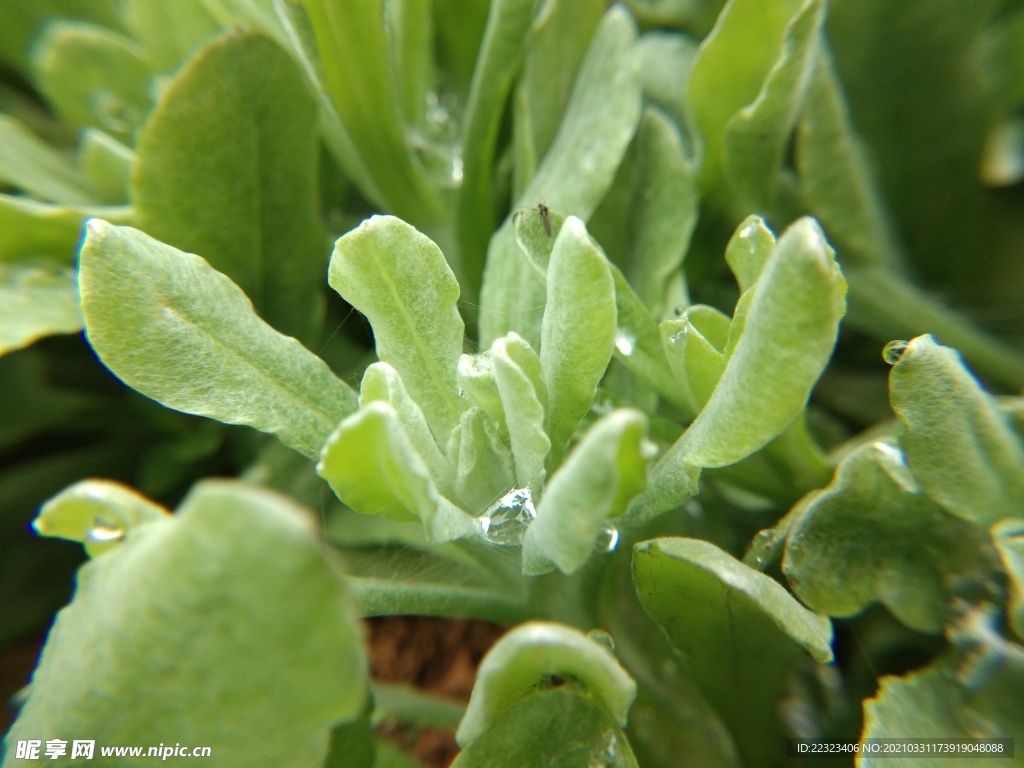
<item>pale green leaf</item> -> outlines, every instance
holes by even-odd
[[[457,369],[457,381],[460,391],[471,404],[481,408],[495,421],[502,436],[507,438],[508,432],[505,414],[498,388],[491,352],[489,350],[474,355],[464,354],[460,357]]]
[[[168,742],[168,732],[181,744],[209,746],[216,760],[227,766],[311,766],[325,759],[331,727],[358,716],[365,694],[366,663],[362,635],[340,574],[316,538],[312,516],[284,498],[239,483],[219,481],[197,485],[176,515],[132,529],[122,544],[81,568],[74,601],[58,615],[33,678],[29,697],[9,735],[6,766],[15,764],[14,741],[54,734],[66,739],[87,738],[104,745],[127,743],[150,745]],[[274,739],[254,739],[253,734],[274,732]]]
[[[609,521],[623,514],[634,497],[646,488],[650,450],[646,443],[647,418],[643,413],[630,409],[617,409],[596,422],[584,435],[579,443],[552,477],[538,506],[536,518],[527,530],[523,543],[523,569],[526,574],[544,573],[556,567],[566,574],[576,571],[590,556]]]
[[[996,568],[984,530],[951,516],[920,491],[906,465],[903,452],[891,442],[877,441],[861,446],[842,461],[832,482],[823,490],[807,496],[791,513],[782,570],[795,594],[810,608],[838,617],[854,616],[879,601],[906,625],[918,631],[933,633],[942,631],[949,599],[949,586],[960,580],[991,578]]]
[[[404,218],[417,221],[437,218],[439,205],[435,192],[420,174],[410,154],[399,118],[397,93],[388,62],[388,47],[383,20],[383,0],[378,0],[342,6],[326,0],[302,0],[315,38],[323,89],[330,97],[333,110],[377,191],[384,197],[379,203]]]
[[[682,133],[686,150],[696,154],[697,148],[694,144],[692,121],[686,99],[686,88],[692,64],[697,52],[698,41],[688,35],[660,30],[652,30],[642,34],[638,41],[637,49],[645,98],[671,115]]]
[[[400,521],[421,520],[426,533],[432,540],[440,542],[475,534],[472,518],[441,496],[423,461],[413,449],[394,409],[386,402],[372,401],[344,420],[325,443],[317,470],[343,502],[359,512],[370,515],[381,514]]]
[[[548,396],[547,431],[552,444],[551,466],[557,466],[581,419],[590,407],[615,345],[616,319],[614,282],[608,262],[591,241],[582,222],[571,216],[565,223],[554,245],[548,272],[546,305],[543,320],[540,359]]]
[[[606,12],[591,43],[572,92],[561,127],[535,176],[519,199],[518,206],[525,208],[544,201],[553,209],[573,214],[585,220],[593,213],[612,181],[640,117],[640,85],[634,51],[636,32],[635,23],[621,7],[614,6]],[[480,337],[486,347],[512,329],[536,347],[540,346],[540,318],[545,295],[542,283],[532,270],[523,269],[522,257],[516,245],[513,216],[509,217],[491,239],[481,294]]]
[[[513,485],[515,480],[514,462],[509,446],[499,437],[497,423],[481,409],[473,407],[463,412],[460,425],[453,430],[448,448],[448,453],[455,468],[455,497],[463,508],[474,514],[480,513]]]
[[[65,267],[41,262],[18,264],[6,264],[0,261],[0,355],[29,345],[38,339],[49,335],[78,332],[82,326],[73,272]]]
[[[987,525],[1008,516],[1018,515],[1024,507],[1024,446],[996,405],[995,400],[984,391],[953,349],[939,345],[928,335],[910,341],[890,375],[890,395],[893,409],[907,428],[902,441],[909,466],[927,494],[957,517]]]
[[[579,690],[574,695],[587,695],[619,728],[625,725],[629,709],[636,695],[636,683],[618,663],[608,648],[592,640],[579,631],[563,625],[543,622],[531,622],[519,626],[502,637],[491,649],[481,662],[469,704],[456,736],[459,745],[466,747],[495,727],[517,704],[541,693],[545,682],[556,676],[568,682],[566,688]]]
[[[1008,611],[1011,624],[1019,637],[1024,640],[1024,523],[1019,519],[1008,519],[993,526],[992,535],[1002,560],[1009,582],[1010,593]]]
[[[557,766],[561,768],[637,768],[638,764],[626,736],[616,722],[594,702],[571,691],[556,689],[527,698],[503,712],[503,718],[469,744],[454,761],[451,768],[519,768],[523,766]]]
[[[745,458],[782,432],[804,408],[812,388],[832,354],[840,320],[845,311],[846,285],[831,250],[814,220],[802,219],[786,230],[764,268],[752,296],[742,332],[718,384],[707,405],[680,440],[680,450],[686,461],[702,467],[724,466]]]
[[[775,580],[748,567],[707,541],[664,537],[637,544],[634,549],[633,572],[640,601],[647,613],[664,629],[674,647],[683,653],[699,688],[729,728],[746,762],[763,766],[781,762],[784,742],[776,708],[785,693],[788,670],[806,652],[821,664],[832,660],[832,629],[828,618],[808,611]]]
[[[220,32],[220,28],[216,21],[207,11],[203,4],[194,0],[185,6],[181,4],[154,3],[149,0],[120,0],[120,14],[136,39],[143,44],[147,55],[151,57],[153,65],[163,72],[171,71],[192,55],[202,44]]]
[[[426,121],[426,111],[429,96],[436,96],[435,70],[433,52],[434,32],[431,13],[431,3],[424,3],[417,0],[386,0],[383,7],[383,19],[388,48],[388,60],[392,80],[395,84],[400,117],[405,124],[411,126],[422,126]]]
[[[44,503],[32,525],[38,535],[65,539],[82,543],[91,558],[121,544],[129,532],[140,526],[164,519],[169,513],[163,508],[129,488],[113,482],[101,480],[85,480],[70,487]]]
[[[62,264],[71,265],[74,260],[85,220],[90,217],[100,218],[116,224],[131,224],[133,219],[132,209],[126,206],[114,206],[87,208],[78,208],[50,204],[23,197],[0,194],[0,232],[4,233],[0,240],[0,262],[27,259],[33,260],[43,257],[51,258]]]
[[[387,363],[377,362],[367,367],[360,386],[359,405],[364,406],[373,401],[381,401],[389,404],[394,410],[413,448],[422,460],[430,475],[445,496],[454,491],[453,470],[434,438],[419,406],[409,396],[398,372]]]
[[[894,236],[891,223],[864,147],[853,127],[848,105],[829,53],[822,48],[818,53],[798,127],[795,156],[802,197],[809,211],[818,218],[841,252],[845,266],[889,265],[897,268],[902,260],[901,249]]]
[[[728,318],[716,309],[702,305],[692,305],[677,319],[664,321],[659,327],[662,344],[679,389],[680,396],[685,400],[689,414],[696,415],[701,411],[713,392],[725,368],[726,361],[722,353],[702,330],[704,325],[716,325],[720,317],[726,322],[725,332],[728,332]],[[703,323],[709,318],[716,318],[708,323]]]
[[[315,101],[299,68],[285,51],[264,34],[235,30],[208,43],[169,84],[138,138],[133,193],[139,227],[154,237],[183,250],[200,254],[243,289],[267,322],[283,332],[307,340],[318,323],[322,308],[323,235],[317,214],[317,134]]]
[[[700,177],[704,188],[717,184],[721,178],[726,124],[741,109],[755,101],[769,72],[781,51],[784,32],[789,21],[804,3],[800,0],[786,0],[766,3],[761,0],[730,0],[719,16],[714,28],[702,42],[693,64],[687,88],[688,101],[704,145],[704,158]]]
[[[544,428],[546,395],[539,358],[528,343],[513,332],[507,336],[496,340],[491,348],[495,379],[508,426],[509,439],[515,463],[516,486],[530,488],[535,497],[539,497],[545,475],[545,461],[552,445]]]
[[[463,342],[464,325],[457,308],[459,286],[441,251],[430,239],[399,219],[388,216],[374,216],[336,242],[329,269],[329,283],[340,295],[367,318],[373,328],[377,356],[397,370],[411,396],[421,407],[436,438],[445,439],[458,422],[465,404],[458,394],[456,373]]]
[[[763,208],[772,204],[791,135],[816,61],[825,9],[825,0],[807,0],[789,22],[784,32],[781,51],[764,81],[756,99],[730,117],[725,126],[723,140],[723,163],[726,176],[748,208]]]
[[[462,163],[462,182],[459,190],[458,205],[460,252],[466,256],[462,265],[467,293],[472,297],[478,293],[483,267],[483,260],[475,256],[484,252],[494,228],[493,215],[494,208],[493,197],[495,186],[492,176],[498,136],[509,92],[519,71],[538,0],[496,0],[489,5],[487,23],[481,43],[466,104],[460,139]]]
[[[753,215],[746,218],[737,228],[726,248],[725,258],[739,286],[741,293],[748,291],[757,281],[764,267],[774,250],[776,243],[774,235],[760,216]]]
[[[150,84],[154,74],[147,52],[132,39],[97,25],[76,21],[58,20],[48,25],[32,50],[32,66],[38,87],[62,120],[75,128],[98,127],[124,140],[130,139],[145,119],[153,105]]]
[[[99,194],[71,164],[66,156],[31,133],[19,120],[0,113],[0,183],[12,186],[43,200],[73,206],[88,206],[102,202]]]
[[[79,163],[83,174],[96,189],[104,200],[121,203],[128,201],[131,176],[134,168],[135,155],[134,151],[102,131],[87,127],[83,132],[79,152]]]
[[[256,315],[249,300],[236,285],[199,257],[176,250],[139,231],[92,219],[79,258],[79,289],[87,337],[99,357],[125,383],[170,408],[213,418],[231,424],[245,424],[272,434],[310,458],[318,457],[322,445],[341,419],[356,409],[356,394],[319,359],[296,341],[275,331]]]
[[[685,150],[681,136],[669,119],[656,109],[647,108],[637,130],[631,197],[627,221],[629,248],[625,271],[630,283],[653,317],[661,318],[686,299],[681,270],[699,214],[695,163]]]

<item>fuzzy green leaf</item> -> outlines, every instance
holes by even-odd
[[[388,216],[374,216],[336,242],[329,269],[329,284],[350,304],[367,317],[373,329],[378,358],[396,368],[412,398],[420,405],[436,438],[443,441],[458,422],[465,404],[458,394],[456,373],[463,342],[464,325],[457,308],[459,286],[441,251],[430,239],[399,219]]]
[[[939,345],[929,336],[922,336],[910,342],[890,374],[891,405],[908,430],[902,441],[910,467],[926,492],[954,516],[986,525],[1008,516],[1018,515],[1024,507],[1024,446],[1006,419],[999,411],[993,398],[984,391],[953,349]]]
[[[749,208],[764,208],[772,203],[779,174],[788,148],[789,138],[797,118],[817,58],[818,46],[825,8],[825,0],[807,0],[789,22],[784,33],[781,51],[764,81],[756,100],[735,113],[725,124],[723,140],[723,163],[726,176]]]
[[[151,81],[155,72],[146,51],[131,39],[105,28],[82,22],[61,20],[47,26],[32,51],[32,66],[40,90],[63,121],[78,129],[88,126],[99,127],[123,140],[130,139],[152,109]]]
[[[366,668],[362,634],[336,566],[324,552],[314,532],[312,517],[284,498],[239,483],[218,481],[199,484],[185,501],[178,514],[133,529],[122,544],[81,568],[74,601],[58,615],[32,682],[30,695],[8,737],[6,765],[15,765],[15,741],[54,733],[65,739],[94,739],[99,743],[167,744],[169,732],[183,744],[209,746],[219,762],[227,766],[307,766],[320,764],[327,753],[329,733],[334,725],[357,717],[364,699]],[[253,733],[277,733],[272,740],[253,740]]]
[[[495,370],[491,352],[488,350],[474,355],[464,354],[460,357],[457,369],[457,381],[461,392],[471,404],[481,408],[495,421],[502,436],[507,438],[508,430],[505,414],[496,380]]]
[[[491,348],[495,379],[508,427],[508,433],[515,464],[517,487],[529,487],[535,496],[539,496],[545,475],[545,460],[552,446],[544,427],[547,396],[542,377],[541,364],[536,354],[525,340],[512,332],[508,336],[496,340]]]
[[[99,192],[67,161],[66,157],[30,132],[20,121],[0,112],[0,183],[12,186],[43,200],[71,206],[87,206],[101,202]]]
[[[757,282],[765,265],[775,249],[776,239],[761,217],[752,215],[746,218],[737,228],[726,248],[725,258],[740,288],[741,293],[745,293]]]
[[[574,572],[588,559],[608,521],[623,514],[634,497],[646,488],[650,453],[645,443],[647,419],[640,411],[619,408],[599,420],[586,432],[580,442],[553,476],[538,506],[536,519],[528,528],[523,541],[523,572],[532,575],[546,572],[556,567],[567,574]]]
[[[782,567],[791,588],[812,609],[840,617],[857,615],[875,601],[882,603],[903,623],[920,632],[941,632],[946,616],[949,587],[958,580],[990,576],[995,567],[984,530],[945,513],[932,499],[921,493],[908,469],[901,449],[889,442],[879,441],[862,446],[842,461],[830,486],[805,498],[794,511]]]
[[[430,475],[445,496],[453,492],[454,471],[434,438],[420,408],[408,394],[400,376],[396,370],[386,363],[378,362],[367,367],[360,386],[359,403],[361,407],[373,401],[383,401],[393,408],[403,429],[408,437],[411,446],[423,461]]]
[[[3,233],[0,243],[0,262],[26,259],[50,258],[59,263],[69,265],[73,263],[81,236],[84,221],[91,216],[117,224],[131,224],[133,210],[126,206],[110,206],[90,208],[77,208],[43,203],[29,198],[0,194],[0,229]]]
[[[554,245],[548,272],[546,305],[543,319],[540,359],[548,396],[547,431],[552,444],[551,465],[556,467],[581,419],[590,407],[615,345],[616,317],[614,282],[609,264],[590,239],[582,222],[571,216],[565,223]]]
[[[518,208],[527,208],[543,200],[553,209],[571,213],[585,220],[591,215],[610,186],[640,117],[640,85],[634,52],[637,28],[628,13],[617,5],[608,10],[596,32],[578,76],[559,132],[528,187],[519,199]],[[536,347],[540,346],[540,320],[545,294],[542,282],[531,270],[524,268],[515,240],[514,215],[509,217],[491,239],[481,294],[481,344],[488,346],[512,329]]]
[[[201,258],[172,248],[139,231],[92,219],[79,257],[79,290],[87,337],[99,357],[123,382],[172,409],[210,417],[229,424],[245,424],[276,435],[285,443],[311,458],[318,456],[322,445],[341,419],[356,409],[356,394],[321,361],[292,338],[277,333],[254,313],[251,302],[236,285]]]
[[[453,430],[448,446],[448,453],[455,468],[455,497],[463,508],[474,514],[481,512],[513,485],[515,478],[514,460],[507,444],[499,437],[497,423],[480,408],[471,408],[463,412],[460,425]]]
[[[677,319],[664,321],[659,327],[662,343],[669,364],[679,387],[680,395],[685,401],[691,414],[698,414],[710,398],[726,366],[726,360],[722,352],[727,339],[729,318],[714,308],[703,305],[692,305]],[[721,342],[721,346],[716,345],[716,341]]]
[[[503,718],[469,744],[457,757],[451,768],[514,768],[543,765],[564,768],[637,768],[638,764],[626,736],[612,718],[593,702],[570,691],[557,689],[533,696],[514,705],[503,713]]]
[[[82,326],[76,293],[74,273],[65,267],[42,263],[30,264],[5,264],[0,261],[0,355],[29,345],[38,339],[49,335],[78,332]]]
[[[264,34],[235,30],[212,41],[171,81],[138,138],[133,193],[139,227],[159,240],[206,258],[244,291],[267,322],[283,332],[306,340],[316,326],[322,310],[323,235],[316,211],[317,179],[317,137],[315,101],[299,68],[285,51]]]
[[[791,665],[806,651],[822,664],[831,660],[832,628],[828,618],[808,611],[775,580],[744,565],[707,541],[664,537],[635,545],[633,571],[639,599],[647,613],[665,630],[673,646],[684,653],[697,684],[729,728],[747,762],[760,765],[780,763],[782,738],[775,709],[785,692],[787,674]]]
[[[372,401],[344,420],[327,440],[317,467],[318,474],[326,480],[339,498],[358,512],[369,515],[381,514],[400,521],[421,520],[425,531],[432,540],[440,542],[474,534],[472,519],[440,494],[423,461],[413,448],[394,409],[386,402]]]
[[[629,709],[636,695],[636,684],[608,649],[577,630],[555,623],[531,622],[520,626],[503,636],[491,649],[481,662],[469,705],[456,735],[459,744],[465,748],[489,732],[518,704],[540,694],[545,682],[556,676],[565,679],[572,695],[587,695],[619,728],[625,725]]]
[[[132,529],[166,518],[168,511],[130,489],[113,482],[100,480],[86,480],[69,487],[45,503],[32,524],[38,535],[65,539],[82,543],[90,557],[94,557],[120,544]]]
[[[832,354],[840,320],[845,311],[845,283],[831,250],[814,220],[802,219],[786,230],[765,267],[753,292],[743,327],[726,368],[707,405],[680,440],[680,449],[687,462],[704,467],[726,466],[754,452],[781,433],[804,408],[812,388]],[[738,308],[737,317],[744,316]]]

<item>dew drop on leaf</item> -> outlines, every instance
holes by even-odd
[[[886,363],[890,365],[895,365],[900,361],[909,344],[906,340],[894,340],[887,343],[882,350],[882,356]]]
[[[527,528],[537,515],[529,488],[518,488],[510,490],[490,506],[486,511],[476,518],[476,524],[483,538],[494,544],[505,546],[521,544]]]
[[[587,634],[588,638],[593,641],[608,648],[608,649],[614,653],[615,649],[615,642],[611,635],[606,631],[599,629],[592,629]]]
[[[124,537],[126,531],[124,527],[110,522],[100,517],[95,517],[93,524],[86,533],[86,542],[107,543],[118,541]]]
[[[620,537],[619,530],[612,526],[606,526],[599,535],[595,543],[594,548],[595,552],[600,554],[611,553],[617,548]]]

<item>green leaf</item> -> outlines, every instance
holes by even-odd
[[[677,320],[665,320],[659,327],[662,344],[669,364],[679,387],[679,395],[685,400],[688,412],[694,415],[699,413],[710,398],[726,366],[726,360],[721,350],[709,338],[720,326],[719,318],[725,322],[725,333],[728,333],[728,317],[714,308],[703,305],[692,305]],[[701,328],[711,326],[707,334]]]
[[[200,254],[239,285],[269,323],[286,334],[308,339],[320,318],[322,307],[323,234],[317,216],[317,135],[315,103],[302,74],[290,56],[271,39],[259,33],[234,30],[207,44],[167,86],[156,108],[138,138],[133,194],[140,229],[180,249]]]
[[[701,691],[729,727],[746,762],[759,765],[781,764],[783,743],[776,706],[785,693],[788,670],[806,651],[820,663],[831,661],[832,626],[827,618],[804,609],[777,581],[746,566],[709,542],[694,539],[662,538],[639,543],[634,548],[633,573],[640,601],[647,613],[664,629],[674,647],[684,653],[691,671]]]
[[[640,117],[640,85],[634,52],[636,29],[632,18],[620,6],[613,6],[605,14],[592,41],[577,79],[559,131],[536,174],[518,201],[518,206],[526,208],[544,200],[552,209],[572,213],[584,220],[591,215],[611,184]],[[480,341],[485,347],[512,329],[536,348],[540,345],[540,306],[544,301],[544,288],[534,273],[522,268],[522,257],[515,243],[514,216],[509,217],[491,239],[481,294]]]
[[[763,208],[773,203],[775,189],[795,123],[816,61],[825,6],[824,0],[807,0],[788,23],[783,36],[782,49],[767,75],[755,100],[731,116],[725,124],[722,149],[725,174],[748,208]]]
[[[742,294],[748,291],[758,280],[765,266],[775,249],[776,241],[774,235],[760,216],[753,215],[746,218],[737,228],[726,248],[725,259],[739,286]]]
[[[616,316],[615,357],[624,367],[655,388],[660,395],[678,407],[686,409],[689,404],[674,377],[668,361],[659,330],[651,316],[651,311],[634,291],[616,265],[610,264],[615,287]]]
[[[393,408],[413,450],[419,455],[428,471],[445,496],[454,490],[454,480],[452,467],[435,440],[421,410],[408,394],[398,372],[387,363],[379,362],[366,367],[360,388],[359,403],[361,407],[373,401],[383,401]]]
[[[452,768],[513,768],[530,765],[557,766],[561,768],[636,768],[638,764],[625,734],[608,715],[591,701],[567,690],[557,689],[533,696],[518,703],[503,713],[503,718],[469,744],[452,764]]]
[[[630,409],[617,409],[596,422],[584,435],[580,442],[553,476],[538,506],[536,519],[528,528],[523,541],[523,572],[530,575],[544,573],[556,567],[566,574],[573,573],[588,559],[608,521],[623,514],[634,497],[646,488],[650,451],[645,442],[647,419],[643,413]]]
[[[82,567],[74,601],[58,615],[32,682],[29,698],[7,738],[9,764],[13,764],[15,741],[47,734],[94,739],[101,744],[166,742],[168,733],[184,744],[208,746],[224,765],[310,766],[318,764],[326,757],[330,728],[358,716],[365,694],[366,663],[362,635],[335,564],[325,556],[314,532],[312,517],[285,499],[236,482],[211,481],[198,485],[175,516],[132,529],[123,544]],[[276,730],[273,740],[253,740],[253,734]]]
[[[12,186],[43,200],[73,206],[86,206],[101,202],[99,195],[63,155],[30,132],[20,121],[0,113],[0,183]]]
[[[526,341],[511,331],[508,336],[495,340],[491,348],[494,376],[508,428],[509,440],[515,463],[516,486],[529,488],[534,496],[539,497],[546,473],[545,461],[552,446],[544,427],[547,397],[540,360]]]
[[[130,532],[142,525],[165,519],[169,513],[163,508],[125,486],[108,481],[98,480],[86,480],[69,487],[45,503],[32,525],[38,535],[65,539],[82,543],[91,558],[119,545]]]
[[[4,234],[0,241],[0,262],[45,257],[53,259],[59,263],[71,265],[76,255],[84,221],[90,217],[100,218],[118,224],[130,224],[133,217],[131,208],[118,206],[86,208],[76,208],[49,204],[23,197],[0,194],[0,229]]]
[[[99,192],[103,199],[119,203],[128,202],[130,182],[134,167],[135,155],[134,151],[102,131],[91,128],[87,128],[83,131],[79,153],[79,162],[83,174]]]
[[[330,97],[333,110],[374,185],[384,198],[378,202],[401,217],[416,221],[428,221],[437,218],[439,205],[435,193],[419,173],[411,158],[396,107],[398,100],[388,61],[388,46],[383,23],[383,0],[377,0],[343,7],[324,0],[302,0],[316,41],[323,89]]]
[[[554,245],[548,272],[547,297],[543,320],[540,359],[548,396],[547,431],[551,441],[551,466],[557,466],[581,419],[590,407],[615,345],[616,321],[614,282],[608,262],[591,241],[582,222],[571,216],[565,223]]]
[[[704,159],[700,176],[704,189],[717,183],[722,173],[726,124],[739,110],[755,101],[769,72],[779,55],[786,26],[804,3],[799,0],[765,3],[760,0],[730,0],[720,14],[714,28],[701,44],[693,64],[687,90],[689,104],[704,144]]]
[[[391,79],[395,83],[400,117],[405,124],[416,126],[425,123],[425,113],[429,95],[436,94],[436,76],[433,57],[433,42],[434,34],[431,4],[418,2],[414,0],[388,0],[383,6],[383,17],[385,33],[387,38]]]
[[[457,308],[459,286],[441,251],[430,239],[399,219],[388,216],[374,216],[337,241],[329,266],[329,284],[350,304],[367,317],[373,329],[378,358],[396,368],[412,397],[421,407],[437,440],[445,439],[458,422],[465,404],[458,394],[456,375],[458,361],[462,351],[464,325]]]
[[[474,355],[464,354],[460,356],[457,371],[457,382],[460,390],[471,404],[481,408],[494,420],[498,427],[499,433],[503,438],[508,436],[508,429],[504,410],[498,388],[491,351],[488,350]]]
[[[466,104],[460,139],[463,172],[458,201],[460,252],[466,257],[463,263],[466,291],[471,296],[477,295],[484,262],[472,256],[483,252],[493,229],[494,159],[499,131],[509,92],[520,68],[527,37],[539,0],[498,0],[490,4],[487,22]]]
[[[963,679],[962,673],[947,658],[903,677],[886,676],[881,679],[877,694],[864,702],[864,727],[861,739],[919,739],[921,734],[940,734],[942,739],[1016,738],[1024,727],[1019,705],[1020,687],[1024,682],[1024,649],[1002,642],[1011,657],[996,660],[1003,667],[990,683],[979,685]],[[952,768],[972,768],[981,762],[976,754],[961,756],[945,756],[940,765]],[[984,759],[985,765],[1001,768],[1020,766],[1019,758],[993,756]],[[879,756],[859,759],[858,765],[867,768],[888,766],[892,759]]]
[[[455,497],[463,508],[475,515],[482,512],[514,484],[515,476],[514,461],[509,448],[500,438],[496,422],[481,409],[473,407],[463,412],[460,425],[453,430],[448,447],[448,452],[456,469],[455,484]]]
[[[1019,519],[1008,519],[996,524],[992,529],[992,536],[1003,563],[1009,582],[1010,593],[1008,611],[1011,624],[1018,636],[1024,640],[1024,522]]]
[[[139,231],[92,219],[79,257],[79,288],[87,337],[102,362],[129,386],[173,409],[210,417],[229,424],[245,424],[269,433],[313,459],[338,422],[356,408],[356,394],[319,359],[291,338],[281,335],[257,317],[249,300],[237,286],[199,257],[176,250]]]
[[[794,593],[812,609],[840,617],[857,615],[875,601],[882,603],[903,623],[919,632],[940,633],[945,622],[950,587],[962,579],[994,577],[995,565],[984,530],[946,514],[932,499],[921,493],[905,462],[903,452],[891,442],[877,441],[861,446],[842,461],[830,486],[805,498],[792,512],[782,569]]]
[[[550,685],[554,676],[566,681],[566,692],[574,697],[587,696],[607,718],[620,727],[625,726],[629,709],[636,695],[636,684],[617,662],[609,649],[576,630],[563,625],[543,622],[530,622],[517,627],[505,635],[494,645],[481,662],[467,711],[456,734],[458,743],[465,748],[494,729],[500,722],[506,722],[516,706],[540,694]],[[524,732],[517,726],[516,733]],[[520,738],[515,741],[530,742]]]
[[[939,345],[929,336],[922,336],[910,342],[893,368],[890,377],[891,402],[894,410],[907,428],[902,441],[909,466],[927,494],[957,517],[986,525],[1011,515],[1018,515],[1024,506],[1024,446],[1006,419],[999,411],[993,398],[984,392],[953,349]]]
[[[693,136],[694,130],[686,97],[686,88],[693,62],[698,49],[696,40],[685,34],[654,29],[645,33],[640,37],[637,45],[644,95],[646,99],[672,116],[682,134],[686,151],[690,154],[698,155]]]
[[[808,87],[808,91],[800,117],[796,145],[796,159],[801,195],[809,211],[818,218],[842,255],[844,266],[890,265],[897,268],[902,260],[901,248],[895,239],[888,213],[861,140],[854,131],[848,105],[829,53],[821,48]]]
[[[32,51],[32,66],[39,89],[62,120],[76,129],[92,126],[98,127],[122,139],[130,139],[152,108],[151,82],[154,72],[145,50],[129,38],[105,28],[82,22],[59,20],[48,25]]]
[[[148,2],[148,0],[121,0],[119,11],[126,25],[131,29],[133,37],[142,43],[147,55],[161,72],[172,71],[193,54],[201,45],[221,31],[219,25],[201,2],[190,2],[185,13],[180,6]]]
[[[0,262],[0,355],[31,344],[38,339],[52,334],[77,333],[82,326],[76,293],[74,274],[65,267],[45,263],[7,264]]]
[[[474,534],[473,519],[440,495],[423,461],[413,449],[394,409],[386,402],[374,401],[364,406],[343,421],[326,442],[316,471],[326,480],[339,498],[354,509],[368,515],[382,514],[400,521],[421,520],[425,531],[432,540],[440,542]]]
[[[695,164],[684,148],[682,138],[669,119],[656,109],[648,108],[644,112],[637,131],[630,205],[628,215],[629,255],[625,272],[632,285],[652,316],[662,318],[685,299],[685,289],[682,285],[681,269],[699,214]]]
[[[781,433],[804,408],[812,388],[832,354],[840,320],[845,311],[845,283],[831,250],[814,220],[802,219],[786,230],[764,268],[753,293],[743,331],[716,388],[704,409],[680,440],[680,450],[686,461],[701,467],[726,466],[754,452]]]

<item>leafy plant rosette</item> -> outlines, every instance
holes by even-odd
[[[1021,219],[962,172],[958,144],[926,132],[932,116],[910,119],[906,142],[927,136],[944,167],[910,152],[901,161],[965,191],[953,222],[928,217],[897,167],[883,118],[903,106],[868,88],[902,32],[930,68],[920,74],[985,145],[984,183],[1014,184],[1013,116],[1020,106],[1021,14],[994,5],[935,9],[925,3],[833,2],[818,0],[634,3],[498,0],[488,4],[204,1],[69,4],[57,18],[45,6],[15,3],[1,51],[21,83],[0,90],[0,239],[2,364],[35,415],[47,410],[30,374],[59,355],[35,339],[82,329],[91,353],[125,385],[172,410],[251,430],[215,428],[196,442],[194,421],[145,410],[133,428],[152,439],[171,430],[178,470],[138,475],[168,495],[194,458],[231,450],[240,479],[197,481],[175,510],[111,480],[81,479],[46,501],[33,523],[38,534],[81,542],[87,554],[71,603],[58,613],[6,745],[5,766],[29,763],[18,749],[29,741],[207,745],[218,765],[415,765],[373,731],[383,721],[454,727],[462,766],[783,765],[789,737],[832,739],[1004,739],[1024,734],[1018,690],[1024,674],[1024,465],[1022,400],[990,394],[953,347],[994,387],[1020,392],[1024,356],[938,302],[908,277],[913,250],[935,248],[935,228],[982,220],[996,265],[971,290],[1001,274]],[[486,619],[512,627],[484,658],[464,712],[418,691],[368,680],[361,618],[408,614]],[[25,446],[54,428],[51,417],[33,415],[0,431],[0,447]],[[984,50],[986,125],[977,126],[968,57]],[[911,340],[885,345],[889,392],[860,356],[898,335]],[[73,404],[53,414],[88,423],[88,410]],[[935,273],[954,280],[963,268],[943,263]],[[48,110],[25,98],[29,83]],[[862,752],[859,766],[886,762]]]

